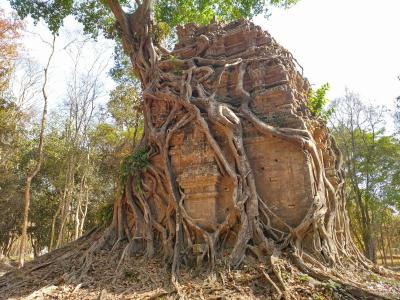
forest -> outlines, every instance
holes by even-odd
[[[179,282],[179,270],[189,265],[181,252],[193,241],[193,253],[201,252],[196,263],[208,261],[211,270],[223,260],[218,257],[225,247],[223,236],[229,241],[232,231],[236,237],[231,254],[232,269],[242,265],[247,256],[270,256],[271,272],[262,271],[279,296],[285,299],[302,299],[301,294],[290,288],[289,280],[275,269],[270,240],[281,253],[290,246],[302,262],[302,251],[308,251],[308,238],[291,240],[291,235],[276,236],[279,229],[266,229],[263,219],[251,215],[251,204],[238,205],[237,221],[230,221],[230,214],[213,235],[193,220],[183,208],[183,192],[172,184],[179,181],[171,170],[175,167],[173,159],[168,160],[168,144],[174,131],[191,122],[203,129],[216,154],[218,166],[228,175],[231,169],[236,173],[232,178],[248,178],[239,182],[243,195],[256,193],[250,177],[249,163],[242,156],[242,127],[227,125],[226,120],[243,120],[243,132],[248,121],[257,128],[290,139],[289,131],[278,124],[274,130],[268,121],[258,122],[246,108],[222,104],[218,90],[197,78],[219,72],[218,59],[196,58],[200,63],[192,67],[173,50],[180,34],[180,26],[192,22],[202,25],[252,18],[267,11],[265,6],[295,7],[297,1],[156,1],[152,9],[145,8],[153,1],[24,1],[20,0],[0,7],[0,261],[5,271],[13,270],[69,247],[95,233],[104,232],[104,245],[113,242],[109,249],[121,251],[121,258],[112,257],[119,267],[127,251],[140,249],[148,258],[160,254],[164,259],[161,264],[171,266],[172,282],[176,295],[184,299],[185,290]],[[367,263],[388,271],[369,276],[371,280],[389,274],[394,278],[394,290],[400,292],[396,271],[400,270],[400,97],[389,99],[391,106],[370,102],[351,89],[343,90],[341,97],[328,98],[330,85],[327,83],[304,90],[306,119],[315,120],[323,130],[329,130],[342,156],[341,170],[325,168],[326,178],[333,172],[344,175],[342,194],[333,199],[343,199],[344,220],[348,220],[349,237],[343,242],[328,230],[326,241],[319,228],[320,252],[313,261],[322,261],[331,267],[342,262],[330,240],[344,246],[351,239],[357,249],[348,250],[350,262],[359,253]],[[309,282],[309,276],[321,281],[333,273],[333,284],[324,286],[324,291],[334,299],[361,299],[366,295],[349,292],[352,296],[337,296],[335,281],[351,290],[337,273],[312,272],[310,267],[301,269],[301,261],[296,267],[308,275],[300,275],[299,283]],[[173,99],[185,96],[188,100],[171,100],[172,111],[160,130],[148,120],[159,115],[148,99],[166,95],[163,82],[168,82],[168,92]],[[238,73],[237,92],[243,100],[254,96],[245,90],[244,76],[250,66],[226,58],[224,69]],[[167,204],[164,209],[170,216],[161,217],[153,212],[153,200],[164,197],[178,205]],[[63,28],[64,19],[70,15],[83,24],[81,31],[66,32]],[[40,62],[30,55],[24,42],[37,40],[42,52]],[[232,142],[238,153],[234,167],[221,139]],[[58,66],[57,55],[68,59],[66,69]],[[136,280],[136,274],[125,270],[122,276],[127,280]],[[135,236],[141,232],[147,236],[142,243],[134,244]],[[166,160],[165,168],[157,164],[156,153]],[[171,76],[186,78],[180,87]],[[311,219],[309,227],[318,228],[320,221]],[[171,291],[154,294],[154,298],[170,295]],[[0,289],[9,290],[0,276]],[[249,229],[234,226],[238,224],[252,224]],[[327,160],[328,155],[317,149],[318,155]],[[341,223],[341,212],[339,208],[335,215]],[[323,189],[330,184],[317,182]],[[147,24],[150,13],[155,20]],[[89,268],[88,257],[82,267]],[[338,155],[333,147],[329,155]],[[209,248],[197,250],[195,245]],[[128,240],[127,248],[120,244]],[[311,159],[317,160],[309,149]],[[43,27],[50,28],[44,35]],[[196,57],[205,54],[199,50]],[[122,9],[131,13],[123,15]]]

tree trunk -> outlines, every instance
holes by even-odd
[[[79,232],[79,236],[82,236],[84,228],[84,226],[88,210],[89,198],[89,187],[87,186],[85,186],[85,200],[84,211],[83,209],[80,225]]]
[[[23,218],[21,240],[20,240],[18,264],[21,268],[24,264],[25,256],[25,252],[27,237],[28,220],[29,216],[30,198],[30,191],[31,183],[33,176],[31,176],[36,174],[33,173],[27,177],[25,185],[24,196],[24,205]],[[39,155],[40,153],[41,149],[40,151],[39,149]],[[40,163],[41,159],[39,159]]]
[[[10,257],[10,253],[14,242],[15,241],[15,237],[16,236],[13,235],[9,236],[9,237],[2,250],[4,256],[6,257]]]
[[[69,159],[69,165],[67,175],[67,179],[65,188],[66,190],[65,197],[63,197],[62,202],[60,213],[60,223],[58,235],[56,244],[56,248],[61,247],[66,239],[65,238],[66,232],[66,227],[67,221],[70,216],[71,212],[71,205],[74,193],[75,187],[75,171],[76,169],[74,152],[76,148],[72,148],[72,153]]]
[[[392,240],[392,236],[394,236],[393,231],[389,226],[385,226],[387,231],[387,240],[388,246],[390,257],[391,262],[391,266],[394,266],[393,255]]]
[[[59,215],[61,211],[61,207],[63,202],[61,200],[54,215],[52,220],[51,235],[50,240],[49,251],[52,251],[54,246],[55,237],[56,231],[56,222]],[[65,191],[63,193],[65,196]]]
[[[79,192],[78,196],[78,200],[76,206],[74,220],[75,218],[75,234],[74,236],[75,240],[79,238],[80,234],[81,222],[81,215],[83,214],[82,207],[83,198],[85,182],[86,179],[84,174],[81,179],[80,184]]]
[[[291,246],[299,259],[304,253],[328,265],[333,265],[347,255],[360,256],[351,239],[344,200],[342,164],[340,152],[323,122],[312,115],[307,107],[309,84],[296,69],[292,55],[279,45],[266,33],[252,23],[240,21],[225,25],[217,24],[201,27],[192,24],[178,28],[179,41],[172,53],[153,43],[151,35],[154,26],[151,20],[150,1],[144,1],[132,15],[124,13],[117,1],[108,1],[121,29],[123,44],[142,83],[143,90],[144,136],[134,155],[132,164],[133,174],[127,178],[124,196],[116,205],[112,228],[117,241],[128,238],[130,251],[142,251],[149,257],[158,249],[171,264],[174,272],[182,262],[207,260],[213,267],[217,255],[229,250],[232,266],[239,266],[247,255],[268,256],[278,250]]]
[[[363,239],[365,246],[365,256],[373,262],[376,263],[376,248],[373,236],[372,235],[372,231],[370,223],[366,224],[365,229],[363,233]]]
[[[387,257],[385,249],[385,243],[384,241],[383,226],[381,222],[380,227],[380,231],[381,245],[382,253],[381,251],[382,258],[381,256],[382,260],[382,261],[384,265],[387,265]]]
[[[44,102],[41,121],[38,150],[38,158],[34,167],[32,171],[28,173],[26,180],[24,192],[24,199],[23,222],[21,228],[21,237],[19,249],[18,265],[21,267],[24,265],[25,254],[25,250],[27,238],[27,232],[29,219],[30,197],[30,193],[31,183],[34,178],[40,170],[43,159],[44,133],[46,125],[47,112],[48,100],[46,89],[48,77],[48,72],[51,60],[53,56],[55,47],[55,36],[54,34],[51,46],[51,52],[47,61],[44,71],[44,80],[42,88],[42,94]]]

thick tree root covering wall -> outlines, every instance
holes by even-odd
[[[145,7],[139,8],[133,15],[122,15],[117,6],[113,10],[121,29],[124,46],[143,85],[144,135],[137,153],[146,153],[146,163],[127,178],[123,197],[115,204],[113,222],[104,237],[91,247],[91,253],[108,245],[114,247],[124,240],[129,241],[121,257],[134,253],[141,253],[147,256],[162,255],[167,263],[171,264],[173,281],[180,290],[176,276],[180,265],[209,265],[212,270],[218,257],[229,253],[231,267],[239,267],[245,258],[251,257],[269,263],[275,280],[270,279],[278,293],[288,298],[278,264],[280,254],[285,251],[302,271],[322,280],[333,279],[359,292],[364,290],[355,283],[347,284],[340,274],[350,264],[366,268],[372,267],[357,250],[351,239],[345,205],[341,155],[323,122],[312,116],[306,104],[310,86],[300,73],[295,59],[268,34],[250,22],[238,21],[226,25],[215,23],[202,27],[192,24],[177,28],[179,42],[171,53],[152,41],[152,25]],[[84,267],[89,268],[91,259],[88,255]]]
[[[160,248],[167,258],[172,258],[175,250],[185,249],[189,259],[195,257],[200,261],[207,259],[213,262],[218,248],[232,248],[232,263],[238,266],[248,251],[257,255],[270,255],[279,243],[285,246],[292,243],[318,257],[329,264],[337,261],[346,250],[350,242],[346,228],[340,155],[333,140],[322,122],[312,117],[306,105],[309,84],[296,69],[292,56],[257,26],[245,21],[239,21],[224,26],[219,24],[201,27],[191,24],[178,29],[179,42],[174,51],[160,56],[144,90],[145,133],[140,150],[147,153],[149,162],[146,167],[129,178],[124,197],[115,211],[122,210],[115,218],[119,233],[131,241],[131,251],[144,251],[151,256]]]

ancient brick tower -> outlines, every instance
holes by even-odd
[[[294,68],[288,68],[281,60],[293,60],[290,54],[259,27],[247,21],[236,21],[225,26],[217,24],[201,27],[191,24],[178,28],[179,42],[173,52],[173,59],[186,59],[197,56],[208,59],[222,58],[226,60],[259,58],[250,63],[244,78],[244,89],[250,92],[252,99],[249,106],[260,120],[277,128],[304,129],[305,122],[313,122],[305,105],[309,84]],[[295,228],[303,219],[312,203],[315,192],[312,170],[312,163],[310,157],[296,145],[273,135],[260,134],[251,123],[245,121],[243,131],[243,141],[254,175],[259,196],[277,216]],[[218,164],[202,130],[190,122],[171,137],[169,152],[175,176],[180,190],[185,196],[184,205],[187,212],[197,223],[208,231],[213,231],[222,221],[232,207],[232,181],[220,171]],[[237,83],[238,71],[234,69],[221,75],[217,85],[214,77],[209,85],[218,86],[216,92],[217,99],[224,99],[227,104],[237,105],[238,98],[234,89]],[[153,126],[158,127],[164,123],[171,108],[163,101],[153,100],[152,105],[152,118]],[[222,146],[227,159],[233,164],[228,147]],[[328,155],[325,164],[333,164],[334,158]],[[217,143],[224,145],[224,138],[216,136]],[[279,222],[275,222],[274,227],[286,231]],[[196,97],[196,89],[192,95]],[[151,161],[156,162],[157,157]]]

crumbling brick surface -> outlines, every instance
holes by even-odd
[[[287,69],[282,61],[291,58],[286,50],[277,44],[269,34],[253,24],[245,21],[237,21],[227,25],[213,24],[203,27],[192,24],[178,28],[179,42],[172,54],[173,59],[183,59],[192,57],[234,59],[250,59],[254,58],[254,62],[249,63],[244,78],[244,87],[251,95],[250,108],[261,121],[278,128],[290,128],[303,129],[309,114],[304,104],[309,83],[295,70]],[[244,145],[254,174],[259,196],[270,208],[278,216],[288,224],[295,227],[302,221],[313,200],[313,185],[311,161],[307,153],[291,143],[271,135],[260,134],[252,125],[244,123]],[[217,163],[212,150],[201,130],[194,124],[188,124],[173,135],[169,151],[175,176],[180,189],[185,196],[184,203],[187,212],[198,224],[211,230],[217,226],[232,207],[232,181],[223,175]],[[216,97],[228,104],[237,105],[241,100],[236,89],[238,74],[238,68],[231,68],[228,72],[221,67],[215,70],[215,74],[203,84],[216,91]],[[154,102],[152,112],[153,124],[157,127],[161,126],[166,119],[171,108],[165,103]],[[211,129],[214,137],[222,147],[229,162],[233,159],[228,147],[224,147],[224,139]],[[279,223],[273,226],[286,230]]]

